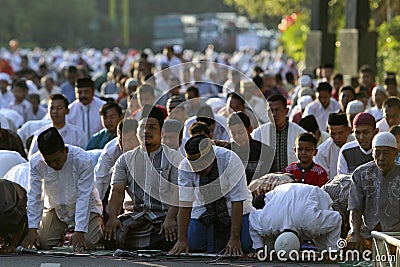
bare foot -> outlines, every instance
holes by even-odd
[[[1,248],[0,249],[0,254],[5,254],[16,253],[16,248],[15,246],[7,245],[9,246],[5,246]]]

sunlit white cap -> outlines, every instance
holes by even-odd
[[[391,147],[397,149],[397,141],[395,137],[392,133],[386,132],[381,132],[377,134],[376,134],[372,141],[372,147],[378,147],[382,146]]]
[[[0,80],[4,80],[8,82],[9,84],[11,83],[11,79],[10,75],[4,72],[0,72]]]
[[[300,241],[297,235],[294,233],[290,231],[286,231],[282,233],[281,233],[276,240],[274,246],[275,251],[279,254],[279,251],[286,251],[285,255],[280,255],[282,256],[286,256],[287,258],[292,250],[299,251],[300,249]]]

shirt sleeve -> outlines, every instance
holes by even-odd
[[[90,215],[90,207],[91,193],[93,189],[94,185],[94,169],[92,164],[82,163],[82,169],[77,179],[78,196],[76,204],[75,221],[75,231],[78,231],[88,233],[88,227]]]
[[[343,150],[341,149],[339,153],[337,167],[337,174],[348,174],[348,167],[347,162],[343,154]]]
[[[357,169],[353,172],[351,179],[350,191],[349,196],[348,210],[352,210],[363,211],[364,209],[365,196],[364,191],[362,187],[361,180],[362,180],[361,171]]]
[[[253,249],[256,249],[264,247],[264,241],[263,234],[264,236],[262,224],[260,223],[259,216],[262,215],[263,210],[255,210],[250,213],[249,220],[249,230],[253,245]]]
[[[30,190],[28,193],[27,216],[28,214],[28,228],[39,228],[39,225],[42,218],[43,208],[44,203],[43,199],[42,188],[43,182],[43,178],[37,169],[34,163],[36,161],[30,161]]]
[[[229,161],[229,165],[227,166],[225,175],[229,181],[229,185],[231,190],[229,192],[229,197],[231,202],[237,202],[246,200],[248,197],[249,190],[248,190],[244,167],[239,157],[232,151],[231,157]]]
[[[113,168],[113,170],[111,178],[111,185],[114,184],[122,184],[126,186],[128,183],[128,174],[129,172],[126,161],[126,155],[124,152],[118,159]],[[130,156],[132,155],[131,153]]]
[[[191,172],[189,172],[181,168],[181,165],[178,171],[178,175],[179,195],[179,200],[183,202],[193,202],[194,200],[194,182],[195,176],[198,174]]]
[[[96,187],[99,193],[100,199],[103,199],[111,181],[111,176],[113,172],[113,169],[114,163],[111,158],[109,153],[106,152],[108,151],[103,149],[103,150],[95,167],[95,179]]]

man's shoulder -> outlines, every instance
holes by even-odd
[[[357,147],[359,147],[359,145],[357,141],[358,140],[355,140],[351,141],[347,143],[344,144],[341,149],[342,152],[349,149]]]
[[[299,132],[299,133],[306,132],[306,130],[302,128],[302,127],[297,124],[292,122],[288,122],[289,124],[289,131],[291,131],[291,130]]]
[[[325,149],[329,149],[333,144],[334,146],[333,139],[330,137],[318,146],[318,150],[325,151]],[[319,154],[319,151],[318,152]]]
[[[359,166],[354,170],[353,174],[360,173],[365,173],[366,170],[369,173],[378,170],[378,168],[375,162],[374,161],[370,161],[370,162],[365,163]]]

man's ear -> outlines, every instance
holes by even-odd
[[[296,153],[297,149],[296,151],[296,147],[294,147],[293,151],[294,149],[294,153]]]
[[[65,146],[64,149],[65,149],[65,153],[68,154],[69,150],[68,146]]]
[[[70,110],[71,109],[67,108],[66,113],[67,114],[69,114]]]
[[[317,147],[314,152],[314,155],[312,156],[316,156],[318,152],[318,151]]]

